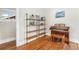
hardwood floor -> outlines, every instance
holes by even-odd
[[[52,39],[48,36],[43,36],[45,37],[41,37],[31,42],[26,44],[19,47],[16,47],[16,42],[15,41],[4,43],[6,44],[1,44],[0,46],[0,50],[79,50],[79,44],[72,42],[71,41],[69,45],[65,44],[63,48],[61,44],[60,45],[52,42],[50,39]]]
[[[45,37],[41,37],[31,42],[17,48],[15,49],[20,50],[79,50],[79,45],[75,43],[71,42],[70,43],[69,45],[65,44],[63,48],[62,45],[57,44],[59,45],[56,44],[58,43],[54,43],[49,39],[52,39],[48,36],[43,36]]]
[[[13,41],[1,44],[0,45],[0,50],[15,50],[16,48],[16,41],[15,40]]]

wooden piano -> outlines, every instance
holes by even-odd
[[[53,40],[53,34],[58,35],[58,36],[63,35],[61,36],[65,35],[66,41],[65,39],[65,43],[69,44],[69,27],[67,26],[64,25],[66,24],[55,24],[55,25],[50,27],[51,32],[51,36]]]

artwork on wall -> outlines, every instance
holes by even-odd
[[[66,17],[65,16],[65,11],[58,11],[60,12],[56,12],[56,18]]]

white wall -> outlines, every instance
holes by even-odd
[[[70,23],[71,27],[71,30],[70,35],[71,39],[70,37],[71,41],[78,42],[79,44],[79,26],[78,28],[79,22],[79,8],[76,9],[70,9],[71,13],[70,11],[71,18],[70,16],[71,19],[70,20],[71,25]]]
[[[17,34],[16,32],[17,38],[16,36],[17,42],[16,41],[17,45],[18,46],[22,45],[26,43],[27,43],[26,36],[26,25],[25,16],[26,18],[25,13],[28,13],[29,15],[32,14],[36,15],[45,16],[46,18],[46,28],[47,26],[46,34],[49,35],[50,35],[50,29],[49,31],[50,26],[51,26],[56,23],[64,23],[68,26],[70,27],[70,40],[75,42],[79,42],[78,37],[79,39],[78,33],[79,35],[79,30],[78,32],[79,28],[78,29],[79,22],[78,24],[79,20],[79,16],[78,18],[79,12],[78,13],[79,9],[74,9],[64,8],[66,9],[62,8],[58,8],[60,9],[54,8],[55,9],[51,8],[19,8],[21,9],[17,9],[17,28],[16,26]],[[55,18],[55,14],[57,11],[61,11],[59,10],[64,10],[65,12],[65,17],[61,18]]]
[[[78,37],[79,33],[79,26],[78,28],[79,22],[79,9],[74,9],[76,8],[71,9],[67,8],[63,9],[65,8],[58,8],[60,9],[54,8],[55,9],[51,8],[50,11],[49,20],[48,18],[49,23],[48,21],[48,26],[51,26],[56,23],[63,23],[70,27],[70,40],[76,42],[78,42],[79,44],[79,39],[78,41],[79,37],[79,35]],[[61,11],[59,10],[64,10],[65,12],[65,17],[61,18],[55,18],[55,15],[57,11]],[[48,34],[50,35],[50,30],[48,30],[47,33]]]
[[[18,46],[22,45],[26,43],[25,34],[24,36],[25,32],[25,18],[24,20],[25,16],[24,18],[25,12],[24,14],[24,9],[23,9],[19,8],[21,9],[16,9],[17,13],[16,14],[16,20],[17,18],[16,23],[16,45]]]
[[[15,40],[16,34],[16,22],[14,21],[9,20],[11,21],[5,21],[7,20],[1,21],[0,19],[0,44],[14,40]]]
[[[16,28],[17,32],[17,34],[16,34],[17,36],[16,40],[17,38],[17,46],[23,45],[23,44],[27,43],[26,34],[26,19],[25,21],[26,17],[26,13],[30,14],[29,15],[33,14],[36,15],[44,16],[44,12],[43,14],[44,10],[45,9],[39,8],[21,8],[17,9],[17,28],[16,26],[17,30]],[[19,16],[19,17],[18,18],[18,16]]]

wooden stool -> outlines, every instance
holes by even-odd
[[[52,34],[52,40],[55,45],[57,48],[61,48],[62,49],[64,47],[66,38],[65,39],[65,35]]]

